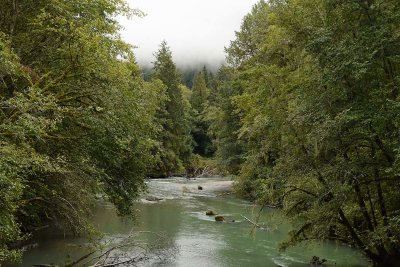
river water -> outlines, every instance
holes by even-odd
[[[149,181],[149,196],[161,198],[161,201],[148,201],[143,199],[135,205],[138,211],[137,219],[127,218],[119,218],[111,205],[100,202],[92,222],[105,234],[105,238],[127,235],[132,232],[145,231],[163,233],[171,239],[173,246],[177,248],[176,256],[167,261],[159,262],[154,260],[143,264],[143,266],[206,266],[276,266],[305,267],[314,255],[327,260],[328,266],[337,266],[352,267],[367,266],[367,262],[358,251],[331,243],[314,243],[280,252],[278,248],[278,243],[284,240],[290,226],[277,210],[265,209],[261,214],[259,222],[263,224],[264,229],[253,229],[253,225],[242,216],[254,221],[258,214],[258,210],[250,203],[222,193],[229,189],[231,182],[228,178],[205,178],[194,180],[188,180],[184,178],[172,178],[168,179],[157,179]],[[76,258],[82,256],[85,250],[82,246],[88,243],[88,240],[68,237],[50,231],[37,238],[38,246],[25,253],[22,264],[17,266],[33,266],[34,264],[49,263],[61,264],[71,258]],[[214,217],[204,215],[209,209],[224,216],[227,222],[235,219],[235,223],[216,223]],[[198,185],[202,186],[204,190],[198,190]]]

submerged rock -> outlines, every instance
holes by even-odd
[[[160,201],[164,199],[153,196],[147,196],[145,199],[148,201]]]
[[[211,211],[207,211],[206,214],[206,215],[211,216],[217,215],[217,213],[214,213],[216,212],[209,210]]]

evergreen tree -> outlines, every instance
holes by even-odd
[[[208,98],[210,93],[208,88],[206,84],[204,72],[199,72],[195,75],[194,79],[194,83],[192,88],[191,103],[192,107],[196,110],[197,113],[202,114],[207,104]]]
[[[207,88],[211,88],[211,82],[212,80],[210,75],[212,75],[208,70],[206,66],[207,65],[204,65],[202,71],[201,71],[203,75],[205,83]]]
[[[192,131],[192,135],[194,140],[196,144],[194,148],[194,153],[198,154],[202,156],[212,156],[215,150],[211,141],[211,139],[208,133],[209,124],[206,118],[207,113],[206,109],[208,106],[208,99],[210,94],[210,90],[208,89],[206,84],[205,77],[208,77],[207,72],[204,66],[203,71],[199,72],[195,75],[191,98],[191,104],[194,110],[195,114],[195,119],[194,128]]]
[[[159,111],[158,117],[161,123],[163,129],[160,138],[160,147],[158,152],[160,161],[153,175],[160,176],[168,176],[174,173],[182,171],[185,163],[189,160],[191,152],[191,140],[188,114],[185,111],[180,83],[180,77],[177,71],[176,66],[172,59],[172,53],[164,40],[160,46],[160,48],[155,55],[156,59],[153,70],[153,78],[158,79],[165,85],[167,99],[165,103],[165,107]]]

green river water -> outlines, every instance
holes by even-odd
[[[117,217],[113,207],[105,203],[99,203],[93,222],[99,229],[105,233],[105,237],[123,236],[136,231],[142,231],[161,232],[167,235],[178,249],[174,258],[164,262],[150,261],[141,266],[272,266],[309,266],[310,258],[315,255],[328,260],[328,266],[342,266],[346,267],[367,266],[367,262],[358,251],[331,243],[316,243],[291,249],[284,252],[278,251],[278,243],[283,240],[290,227],[277,210],[267,209],[263,211],[259,220],[269,230],[257,230],[252,233],[252,224],[242,217],[255,218],[257,213],[252,204],[229,195],[216,196],[228,189],[231,183],[227,178],[206,178],[194,180],[188,180],[184,178],[172,178],[168,179],[156,179],[149,182],[149,195],[164,199],[157,202],[143,200],[136,204],[139,212],[136,220]],[[37,238],[37,247],[25,253],[22,264],[16,266],[31,266],[35,264],[48,263],[62,264],[69,256],[75,258],[82,256],[84,252],[82,245],[86,244],[88,240],[67,237],[48,231]],[[214,218],[204,214],[208,210],[212,210],[224,216],[229,220],[235,220],[235,223],[221,223],[215,222]],[[203,190],[198,190],[197,185],[203,185]]]

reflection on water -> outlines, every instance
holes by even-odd
[[[279,252],[277,248],[278,243],[284,239],[290,227],[282,218],[279,211],[265,210],[259,220],[272,230],[251,232],[252,225],[241,216],[255,217],[256,212],[251,204],[230,196],[216,196],[220,191],[228,188],[230,181],[226,179],[215,178],[194,180],[189,181],[183,178],[153,180],[149,182],[149,195],[164,199],[158,202],[142,200],[135,205],[139,212],[135,221],[131,218],[118,218],[112,206],[104,203],[100,204],[93,219],[94,224],[109,237],[128,234],[132,231],[148,231],[165,233],[173,240],[179,251],[175,258],[167,262],[154,262],[145,264],[150,266],[289,266],[293,267],[302,266],[308,266],[308,262],[313,255],[327,259],[332,266],[364,266],[368,264],[357,251],[327,243],[316,243],[303,247],[291,249],[285,252]],[[38,239],[39,246],[25,254],[23,262],[20,266],[32,266],[39,263],[57,263],[62,264],[69,257],[78,257],[84,254],[83,246],[88,240],[58,237],[51,234]],[[204,215],[207,210],[212,210],[223,215],[229,220],[235,220],[235,223],[216,223],[212,217]],[[203,185],[203,190],[198,190],[196,185]]]

